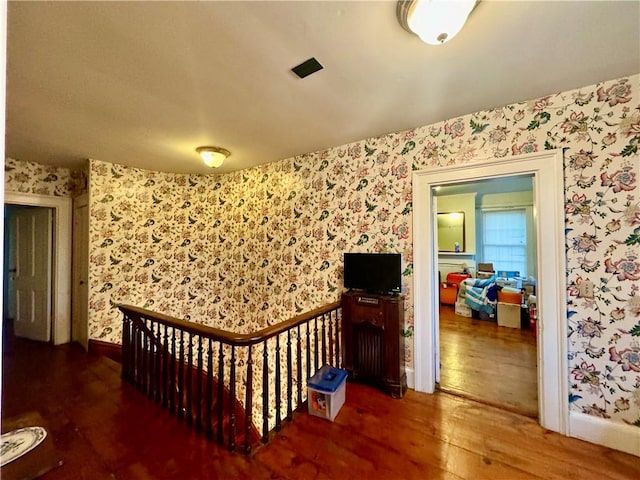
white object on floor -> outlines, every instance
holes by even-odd
[[[3,434],[0,438],[0,466],[3,466],[29,452],[43,442],[47,435],[46,430],[42,427],[34,426],[16,430]]]

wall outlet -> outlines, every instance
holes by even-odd
[[[594,286],[593,282],[587,279],[585,279],[580,283],[579,288],[579,297],[593,299],[594,297]]]

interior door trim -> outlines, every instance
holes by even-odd
[[[437,290],[437,253],[433,248],[432,188],[447,183],[457,183],[522,174],[532,174],[534,178],[533,190],[536,220],[538,227],[536,232],[538,272],[538,391],[540,424],[546,428],[564,434],[568,432],[568,394],[566,284],[566,266],[564,222],[564,192],[563,151],[559,149],[504,158],[496,158],[449,167],[413,172],[414,306],[414,342],[415,390],[431,393],[435,390],[436,371],[435,358],[438,313]]]
[[[52,340],[55,345],[71,342],[71,267],[72,261],[71,257],[72,233],[72,198],[12,192],[6,191],[4,203],[18,205],[46,207],[54,209],[53,270],[52,315]]]

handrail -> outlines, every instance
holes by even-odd
[[[271,431],[281,429],[283,420],[291,421],[294,413],[306,399],[307,381],[323,364],[342,365],[342,319],[340,302],[334,302],[251,333],[237,333],[184,320],[135,306],[121,304],[117,306],[123,314],[122,347],[122,378],[130,383],[182,420],[202,431],[210,438],[216,437],[219,444],[227,444],[230,451],[235,449],[237,440],[243,443],[245,453],[250,453],[253,445],[261,438],[262,443],[268,443]],[[254,384],[263,391],[258,401],[254,403]],[[261,436],[256,425],[262,424]]]
[[[117,305],[121,311],[137,314],[154,320],[163,325],[170,327],[176,327],[183,331],[209,338],[236,346],[247,346],[254,345],[280,334],[340,307],[341,302],[337,301],[299,315],[279,323],[248,334],[237,333],[192,322],[131,305],[121,304]]]

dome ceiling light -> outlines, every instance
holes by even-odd
[[[209,146],[197,147],[196,151],[201,157],[206,165],[212,168],[217,168],[221,166],[225,160],[231,153],[227,150],[221,147]]]
[[[433,45],[440,45],[452,39],[461,30],[470,14],[480,0],[399,0],[397,6],[397,18],[404,29],[419,36],[423,42]]]

